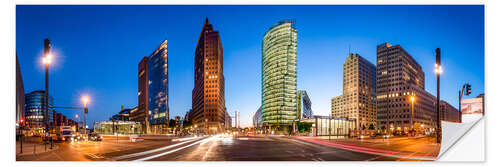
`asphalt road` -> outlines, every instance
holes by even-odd
[[[28,156],[16,157],[17,160],[68,161],[384,161],[403,160],[395,158],[355,152],[334,148],[327,147],[320,145],[294,139],[283,137],[251,137],[215,136],[179,139],[153,140],[147,140],[140,142],[133,143],[126,140],[106,140],[102,142],[92,142],[66,143],[62,144],[60,149],[51,152]]]

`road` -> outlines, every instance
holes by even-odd
[[[211,136],[192,138],[161,140],[146,140],[142,142],[133,143],[126,140],[106,140],[102,142],[92,142],[70,143],[62,145],[60,149],[47,153],[29,156],[17,157],[18,160],[70,161],[381,161],[404,160],[395,158],[356,152],[333,148],[294,139],[285,137],[244,137],[220,136]]]

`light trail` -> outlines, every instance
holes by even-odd
[[[220,136],[218,135],[214,136],[213,136],[206,139],[200,140],[185,146],[172,150],[158,154],[153,155],[148,157],[146,157],[139,159],[133,161],[143,161],[153,159],[159,157],[176,152],[183,149],[187,148],[200,143],[204,144],[205,143],[218,138]]]
[[[370,148],[358,145],[352,144],[342,143],[342,144],[335,142],[322,141],[311,139],[300,138],[298,139],[302,140],[323,145],[329,146],[341,149],[352,151],[363,153],[379,155],[390,157],[399,158],[409,159],[424,160],[436,160],[437,155],[429,154],[405,153],[386,150]]]
[[[117,157],[108,160],[114,161],[124,159],[131,158],[148,154],[165,150],[171,148],[187,143],[196,139],[197,138],[193,138],[183,142],[167,146],[159,148],[152,150],[150,150],[142,152],[130,154]]]

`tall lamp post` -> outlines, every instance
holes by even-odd
[[[441,130],[440,111],[440,76],[442,72],[441,62],[440,49],[441,48],[438,48],[435,50],[436,54],[436,58],[435,71],[437,78],[437,90],[436,109],[436,132],[436,141],[437,143],[441,143]]]
[[[48,131],[49,125],[48,127],[49,121],[49,85],[49,67],[51,63],[52,57],[51,53],[50,52],[51,47],[50,45],[50,41],[49,39],[45,39],[44,42],[44,56],[42,60],[44,65],[45,71],[45,96],[44,103],[45,111],[43,116],[45,129],[45,132],[49,132]]]
[[[415,97],[413,94],[411,97],[410,95],[411,107],[411,123],[410,121],[411,125],[411,133],[413,133],[414,129],[414,107]]]
[[[84,127],[84,132],[85,136],[87,134],[86,131],[87,127],[86,126],[86,116],[88,112],[87,103],[89,102],[89,98],[87,96],[83,96],[85,97],[82,97],[82,101],[84,105],[84,122],[83,129]]]

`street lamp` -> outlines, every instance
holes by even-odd
[[[443,71],[441,65],[441,59],[440,52],[440,48],[437,48],[435,51],[436,55],[435,74],[436,72],[437,80],[437,90],[436,109],[436,122],[437,126],[436,131],[436,141],[437,143],[441,143],[441,130],[440,111],[440,76]]]
[[[49,81],[48,76],[49,78],[49,67],[52,61],[52,56],[50,52],[51,47],[50,45],[50,41],[49,39],[45,39],[44,42],[44,56],[42,60],[45,68],[45,104],[44,102],[45,111],[43,115],[43,117],[45,128],[45,137],[48,137],[49,127]],[[47,143],[45,142],[44,142],[45,144]]]
[[[411,107],[411,131],[413,134],[414,126],[414,107],[415,97],[413,94],[411,97],[410,95]]]
[[[82,99],[81,99],[84,105],[84,126],[83,124],[84,130],[84,134],[88,134],[86,132],[87,127],[86,129],[86,116],[88,112],[87,103],[89,102],[89,98],[87,96],[83,96]]]

